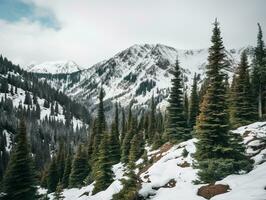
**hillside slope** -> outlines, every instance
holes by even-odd
[[[144,199],[165,200],[174,200],[178,199],[193,200],[204,200],[204,198],[197,195],[198,188],[203,185],[196,185],[191,182],[197,179],[196,175],[197,171],[191,167],[194,161],[192,154],[195,152],[194,138],[185,142],[173,146],[167,143],[157,150],[153,151],[149,151],[148,155],[149,159],[156,161],[144,168],[145,170],[140,171],[141,187],[139,193]],[[216,183],[219,183],[229,185],[230,189],[227,193],[221,194],[213,197],[212,200],[240,200],[261,200],[265,198],[266,194],[266,182],[266,146],[265,142],[266,132],[266,122],[258,122],[249,125],[241,127],[234,131],[235,134],[239,134],[243,136],[246,147],[246,152],[254,161],[254,169],[247,174],[231,175]],[[120,180],[123,176],[124,166],[121,163],[113,166],[113,170],[115,175],[115,180],[107,189],[92,196],[91,195],[93,188],[93,183],[80,189],[70,189],[64,190],[63,194],[66,200],[94,200],[99,199],[106,200],[110,200],[113,195],[121,190],[121,184]],[[183,152],[185,148],[189,154],[184,157]],[[143,161],[140,159],[137,163],[138,165]],[[51,193],[49,197],[54,197]]]
[[[19,66],[14,65],[5,58],[0,57],[0,143],[0,182],[1,182],[9,160],[10,152],[16,141],[16,137],[18,128],[18,122],[21,118],[22,115],[26,122],[28,138],[29,140],[31,153],[33,155],[37,170],[41,171],[50,160],[53,154],[59,150],[59,142],[63,141],[65,146],[70,149],[74,148],[76,144],[87,139],[87,132],[89,115],[87,110],[81,105],[73,101],[64,94],[57,91],[49,86],[49,85],[39,81],[35,76],[22,70]]]

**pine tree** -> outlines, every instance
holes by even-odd
[[[8,84],[7,79],[1,79],[1,83],[0,92],[3,93],[8,93]]]
[[[52,101],[51,106],[51,111],[50,115],[55,115],[54,104]]]
[[[71,173],[69,179],[69,186],[72,187],[80,187],[84,185],[84,181],[87,176],[88,176],[89,172],[89,168],[88,164],[87,153],[83,145],[79,145],[76,153],[73,160],[71,169],[72,167]]]
[[[130,142],[129,160],[130,165],[131,164],[134,164],[137,160],[139,156],[139,149],[140,143],[138,134],[135,134],[131,141]]]
[[[24,104],[28,105],[32,105],[32,100],[29,92],[26,92],[25,97]]]
[[[219,26],[217,19],[214,24],[212,39],[212,45],[209,50],[209,53],[207,69],[207,75],[208,85],[206,93],[203,98],[200,110],[201,112],[197,121],[196,134],[198,141],[196,144],[196,150],[195,157],[197,161],[196,167],[199,168],[198,176],[202,182],[212,183],[223,178],[229,174],[236,173],[245,165],[250,165],[248,160],[244,155],[240,161],[234,158],[240,158],[244,153],[241,148],[236,148],[238,143],[233,140],[229,131],[229,119],[226,96],[227,92],[225,85],[225,75],[223,71],[227,66],[225,58],[225,52]]]
[[[253,122],[256,118],[256,117],[253,105],[252,92],[249,75],[249,72],[248,67],[249,69],[248,62],[246,52],[244,51],[241,56],[241,60],[236,72],[236,76],[234,78],[234,86],[232,100],[233,107],[232,111],[233,124],[234,127],[237,127],[249,124]]]
[[[19,125],[19,133],[16,139],[17,143],[12,151],[11,156],[6,173],[4,179],[4,191],[6,194],[5,198],[15,200],[32,200],[36,199],[36,195],[37,189],[36,184],[35,173],[33,168],[32,159],[30,155],[27,139],[26,127],[24,119],[22,118]]]
[[[144,151],[144,147],[142,152],[141,141],[142,143],[141,137],[144,137],[140,134],[135,134],[133,138],[130,143],[129,160],[129,162],[127,166],[128,170],[126,173],[127,179],[123,179],[121,180],[123,187],[123,189],[118,193],[113,195],[112,200],[125,200],[125,199],[129,200],[133,200],[138,199],[139,195],[138,194],[139,186],[139,182],[137,176],[134,171],[136,167],[135,162],[140,156]]]
[[[69,185],[69,179],[71,172],[72,156],[69,154],[71,153],[69,153],[66,159],[65,164],[64,172],[62,180],[62,184],[63,188],[67,188]]]
[[[159,134],[162,134],[164,131],[164,118],[161,111],[159,109],[159,111],[156,118],[156,129]]]
[[[95,167],[95,173],[94,171],[95,181],[94,188],[92,193],[95,194],[103,190],[104,190],[112,183],[113,179],[113,173],[111,167],[111,162],[109,154],[108,141],[108,136],[105,134],[101,142],[99,149],[99,151],[97,163],[94,167]]]
[[[122,191],[121,189],[119,193],[113,195],[112,200],[134,200],[139,199],[138,191],[139,189],[139,181],[137,176],[135,173],[135,166],[136,155],[137,149],[136,151],[137,143],[137,138],[136,136],[135,138],[136,134],[132,140],[132,141],[130,153],[130,159],[129,163],[127,167],[127,171],[126,173],[127,179],[122,179],[121,181],[123,186]]]
[[[187,127],[189,127],[189,103],[187,93],[185,90],[184,97],[184,117],[186,121]]]
[[[119,139],[119,113],[118,104],[116,101],[115,106],[115,123],[114,121],[115,125],[114,129],[115,127],[115,131],[118,137],[118,141]]]
[[[33,92],[33,103],[36,104],[38,103],[37,97],[35,92],[34,94]]]
[[[97,117],[97,129],[94,138],[94,145],[95,149],[94,150],[94,154],[97,155],[98,149],[99,144],[100,146],[101,140],[104,136],[104,133],[106,129],[106,124],[104,112],[104,107],[103,103],[104,93],[103,88],[100,89],[99,98],[99,103]]]
[[[127,124],[127,131],[131,129],[132,123],[132,108],[133,104],[131,100],[129,107],[128,117]]]
[[[197,76],[196,72],[194,76],[193,83],[190,98],[189,115],[189,124],[192,129],[196,124],[196,119],[198,115],[199,111],[199,99],[197,85]]]
[[[41,119],[40,118],[41,113],[40,106],[37,102],[36,107],[36,114],[35,115],[37,119]]]
[[[62,141],[60,141],[58,154],[57,155],[57,167],[58,173],[57,171],[58,179],[58,180],[62,180],[64,172],[65,164],[65,147]]]
[[[149,115],[148,113],[144,113],[144,120],[143,124],[144,134],[144,139],[147,140],[148,138],[149,123],[150,120]]]
[[[119,163],[120,159],[120,148],[119,137],[119,133],[117,131],[117,124],[116,126],[117,121],[115,120],[112,124],[112,126],[110,134],[108,143],[109,149],[109,154],[112,166],[114,164],[115,164]]]
[[[55,113],[56,115],[59,114],[59,107],[57,102],[56,101],[55,108]]]
[[[127,179],[122,179],[122,181],[123,189],[118,193],[113,195],[112,200],[134,200],[139,199],[139,193],[138,195],[139,186],[139,182],[137,176],[134,171],[135,170],[131,169],[130,170],[127,174]]]
[[[55,191],[59,180],[58,177],[58,169],[55,155],[54,157],[53,157],[48,170],[47,184],[48,192],[50,193]]]
[[[266,91],[266,54],[265,45],[263,40],[263,36],[260,24],[258,24],[257,47],[256,45],[253,63],[252,80],[252,84],[254,92],[255,97],[257,97],[257,103],[258,115],[259,119],[262,119],[263,115],[263,102],[264,94]]]
[[[154,150],[159,148],[160,146],[161,148],[162,143],[162,139],[160,134],[157,132],[156,133],[154,136],[153,143],[152,142],[152,147]]]
[[[129,126],[130,128],[127,132],[124,139],[122,146],[122,150],[121,161],[124,163],[128,163],[129,159],[128,157],[129,155],[130,147],[130,143],[132,139],[136,133],[136,128],[137,130],[136,124],[137,126],[137,120],[136,118],[131,116],[131,118],[130,116],[131,121]]]
[[[172,86],[170,94],[169,102],[169,106],[167,108],[168,117],[167,128],[167,134],[168,140],[172,142],[173,143],[179,142],[187,139],[190,138],[190,137],[186,129],[187,129],[187,125],[186,120],[184,114],[183,85],[182,82],[183,82],[178,60],[176,60],[176,62],[173,73],[174,77],[171,81],[172,82]]]
[[[154,96],[152,96],[151,101],[150,110],[149,119],[148,134],[148,140],[150,144],[152,144],[153,140],[156,130],[156,121],[155,114],[156,110],[155,110],[156,108],[154,98]]]
[[[121,147],[126,133],[126,127],[125,112],[123,107],[122,112],[122,118],[121,127],[122,125],[121,130],[120,141]]]
[[[97,130],[97,123],[98,125],[97,119],[94,119],[92,123],[92,126],[90,130],[88,144],[88,155],[91,161],[93,160],[94,146],[94,141]],[[95,151],[96,153],[96,150]]]
[[[64,197],[62,193],[63,191],[63,187],[61,183],[59,182],[56,188],[56,190],[54,194],[54,200],[60,200],[64,199]]]

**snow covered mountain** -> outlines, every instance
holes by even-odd
[[[83,68],[75,63],[74,61],[57,61],[53,62],[46,62],[34,65],[34,64],[28,66],[24,69],[30,72],[38,73],[53,74],[67,74],[82,70]]]
[[[205,67],[207,63],[208,49],[188,50],[180,50],[161,44],[152,45],[148,44],[142,45],[134,45],[120,52],[109,59],[98,63],[87,69],[63,76],[42,76],[54,87],[64,92],[71,97],[84,103],[89,107],[93,107],[97,101],[98,88],[102,85],[105,91],[105,101],[111,104],[116,101],[120,102],[123,106],[127,106],[133,100],[135,107],[145,107],[149,98],[154,94],[159,107],[165,107],[167,97],[168,97],[171,85],[172,71],[177,55],[184,75],[184,80],[188,90],[192,83],[194,73],[198,74],[199,84],[205,75]],[[252,55],[252,47],[247,48],[233,49],[226,51],[229,64],[228,72],[230,77],[240,58],[240,54],[244,49],[248,49],[248,55]]]

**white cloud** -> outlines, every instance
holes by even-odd
[[[114,0],[110,1],[96,0],[22,0],[25,2],[34,4],[36,8],[35,12],[40,15],[45,15],[50,12],[54,14],[60,25],[60,29],[58,30],[43,26],[41,23],[29,21],[26,18],[16,22],[7,22],[0,19],[0,42],[1,40],[0,52],[5,56],[19,64],[24,65],[34,62],[41,62],[51,60],[65,60],[69,59],[74,60],[79,64],[89,66],[109,57],[121,50],[136,43],[161,43],[180,48],[199,48],[208,47],[211,33],[211,24],[216,16],[221,21],[222,29],[222,33],[224,37],[225,45],[229,47],[238,47],[248,45],[254,45],[256,41],[256,34],[257,30],[256,23],[261,22],[265,30],[266,15],[263,9],[266,4],[264,0],[249,1],[237,0],[233,1],[225,0],[221,1],[215,0],[205,0],[201,1],[195,0],[156,0],[158,1],[150,0]]]

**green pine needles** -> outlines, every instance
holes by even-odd
[[[19,131],[16,139],[17,142],[12,152],[11,156],[6,173],[4,179],[4,191],[6,195],[3,199],[16,200],[33,200],[37,199],[36,175],[33,166],[32,157],[31,159],[27,138],[26,127],[24,119],[22,118],[19,125]]]
[[[234,137],[234,134],[229,132],[229,119],[227,98],[226,75],[223,70],[227,67],[224,48],[220,30],[217,19],[214,24],[213,34],[211,39],[212,45],[209,50],[209,55],[208,59],[209,63],[207,67],[207,77],[208,83],[207,90],[203,98],[200,109],[200,114],[198,118],[196,130],[196,136],[199,140],[196,144],[197,151],[196,149],[195,157],[197,161],[196,166],[199,170],[198,175],[201,182],[213,183],[216,181],[221,179],[230,174],[238,172],[243,169],[247,170],[251,168],[251,163],[249,159],[244,156],[244,148],[241,147],[241,137]]]

